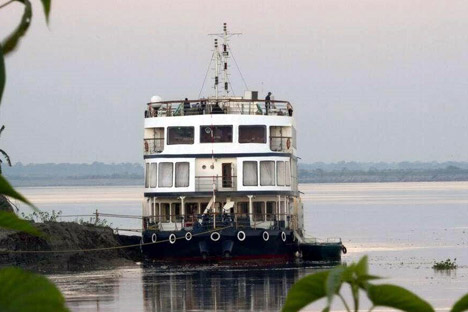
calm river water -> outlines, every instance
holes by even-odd
[[[343,262],[354,262],[367,253],[369,257],[371,274],[389,277],[383,281],[406,287],[427,299],[439,311],[448,311],[452,303],[468,291],[468,182],[425,183],[320,184],[300,184],[305,208],[305,222],[308,235],[324,238],[331,237],[341,237],[349,252],[343,258]],[[276,267],[248,267],[208,266],[186,267],[153,267],[137,264],[133,266],[106,270],[67,274],[48,275],[65,294],[70,310],[78,311],[278,311],[284,302],[287,291],[296,280],[307,274],[315,272],[317,268],[302,266]],[[41,209],[46,211],[61,210],[64,215],[89,214],[97,209],[101,212],[141,215],[142,188],[130,187],[63,187],[21,188],[22,192]],[[431,267],[434,261],[457,258],[458,269],[447,273],[435,272]],[[138,228],[140,224],[137,220],[109,219],[115,228]],[[306,311],[322,311],[323,301],[308,307]],[[343,308],[336,305],[336,312]]]

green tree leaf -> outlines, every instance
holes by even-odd
[[[315,301],[326,297],[327,293],[326,292],[325,285],[327,278],[329,274],[329,271],[323,271],[305,277],[301,279],[293,285],[289,291],[284,305],[282,311],[285,312],[294,312],[298,311],[309,304]]]
[[[18,312],[41,311],[59,311],[68,311],[65,305],[65,301],[62,295],[55,285],[46,278],[40,275],[28,272],[18,268],[6,268],[0,270],[0,311]]]
[[[343,274],[346,269],[344,266],[338,266],[331,270],[327,278],[325,286],[327,295],[328,305],[327,307],[330,308],[334,297],[336,293],[338,293],[340,289],[343,282],[342,278]]]
[[[18,231],[24,232],[29,234],[37,236],[41,236],[42,235],[40,231],[36,228],[28,221],[18,218],[14,213],[5,211],[0,211],[0,227],[3,228]]]
[[[357,276],[357,277],[365,275],[369,274],[368,273],[368,258],[367,256],[363,256],[356,265],[354,270]]]
[[[1,43],[0,46],[0,104],[1,104],[3,92],[4,90],[6,79],[6,74],[4,60],[3,53],[3,49]]]
[[[31,4],[29,0],[16,0],[23,3],[25,7],[25,9],[20,23],[10,36],[7,37],[3,44],[3,55],[7,55],[13,51],[14,51],[21,37],[25,35],[30,25],[32,17],[32,9]]]
[[[397,309],[402,311],[413,312],[434,312],[433,307],[428,303],[410,291],[398,286],[386,284],[380,285],[369,285],[367,290],[367,294],[372,303],[376,306],[383,306]]]
[[[2,194],[21,201],[22,202],[27,204],[33,208],[34,210],[38,211],[38,209],[23,196],[21,194],[14,190],[14,189],[2,175],[0,175],[0,194]]]
[[[451,310],[451,312],[459,312],[468,311],[468,294],[466,294],[455,303]]]
[[[41,0],[43,7],[46,18],[47,24],[49,21],[49,17],[51,5],[51,0]]]

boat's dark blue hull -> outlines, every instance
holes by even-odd
[[[192,231],[190,236],[186,230],[174,231],[157,231],[147,230],[143,232],[143,239],[142,250],[146,257],[152,259],[175,260],[234,259],[271,258],[293,258],[298,250],[298,246],[294,239],[292,231],[288,230],[274,230],[252,229],[250,228],[237,230],[233,228],[228,228],[216,231],[209,231],[201,229],[198,231]]]

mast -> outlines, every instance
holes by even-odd
[[[220,53],[220,51],[217,37],[214,40],[215,68],[214,69],[215,72],[214,79],[215,98],[218,99],[220,94],[220,90],[219,86],[220,82],[220,76],[222,73],[222,90],[223,96],[228,96],[230,91],[233,91],[229,87],[230,83],[229,78],[228,64],[229,54],[229,41],[230,37],[237,35],[241,35],[241,33],[234,33],[228,32],[227,27],[227,23],[223,23],[223,33],[209,34],[211,36],[215,36],[222,39],[222,48]]]

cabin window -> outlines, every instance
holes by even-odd
[[[239,143],[266,143],[266,126],[259,125],[256,125],[252,126],[239,126]]]
[[[148,163],[146,163],[145,166],[145,188],[148,188],[149,187],[149,183],[150,173],[149,168],[150,164]]]
[[[292,146],[295,148],[297,148],[297,133],[295,127],[292,127]]]
[[[173,163],[171,162],[163,162],[159,163],[159,174],[158,178],[159,182],[159,187],[172,187],[173,185]]]
[[[168,203],[161,203],[161,221],[169,222],[170,220],[171,213],[170,208],[170,204]]]
[[[277,185],[280,186],[285,186],[285,162],[281,161],[278,161],[277,164]]]
[[[175,187],[188,187],[189,185],[189,162],[176,162],[175,167]]]
[[[181,211],[181,204],[179,203],[173,203],[172,206],[173,215],[172,218],[172,222],[180,222],[182,220]]]
[[[168,145],[183,144],[193,144],[194,142],[194,127],[168,127]]]
[[[151,188],[155,188],[156,187],[157,179],[157,163],[151,163],[150,166],[150,174],[149,185]]]
[[[257,186],[258,184],[258,175],[257,162],[255,161],[244,161],[243,164],[243,185],[246,186]]]
[[[200,143],[221,143],[232,142],[233,133],[232,126],[214,126],[206,125],[200,127]]]
[[[285,181],[286,186],[290,186],[291,184],[291,168],[290,163],[291,162],[287,161],[285,163],[285,175],[286,181]]]
[[[272,201],[268,201],[266,204],[266,219],[267,221],[271,221],[275,220],[276,210],[276,202]]]
[[[238,202],[237,205],[237,213],[240,214],[247,216],[249,212],[249,203],[247,202]]]
[[[253,202],[253,212],[254,216],[253,217],[254,221],[264,221],[265,203],[263,202]]]
[[[275,162],[273,161],[260,161],[260,185],[263,186],[274,186],[275,184]]]

